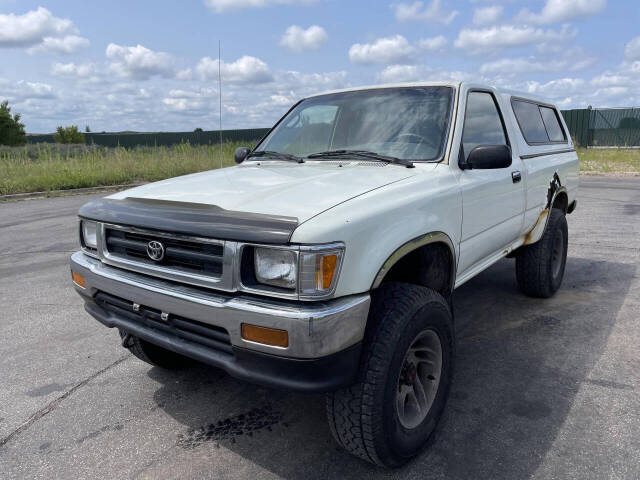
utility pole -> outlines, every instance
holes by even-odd
[[[223,165],[223,156],[222,133],[222,94],[221,71],[221,42],[219,39],[218,71],[219,89],[219,132],[220,154],[220,169]]]

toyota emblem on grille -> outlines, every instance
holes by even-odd
[[[148,243],[146,250],[149,258],[155,261],[159,261],[163,259],[165,255],[165,247],[161,242],[153,240]]]

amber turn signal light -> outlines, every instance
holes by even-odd
[[[264,327],[243,323],[241,324],[241,335],[244,340],[274,346],[286,348],[288,345],[288,332],[285,330],[276,329]]]
[[[319,290],[327,290],[332,286],[333,277],[337,264],[337,254],[322,255],[318,260],[318,265],[316,271],[316,285]]]
[[[74,283],[82,288],[85,288],[85,281],[84,277],[80,274],[74,271],[72,271],[72,279]]]

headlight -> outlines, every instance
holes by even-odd
[[[253,258],[255,281],[259,285],[263,285],[285,289],[290,291],[289,295],[298,294],[299,298],[320,297],[330,295],[335,288],[344,250],[341,244],[333,244],[324,246],[302,246],[283,249],[264,247],[254,247],[253,252]]]
[[[259,283],[292,290],[296,288],[297,278],[297,256],[295,251],[265,248],[255,248],[254,263],[256,279]]]
[[[92,221],[81,220],[81,224],[82,246],[93,249],[97,249],[97,223]]]

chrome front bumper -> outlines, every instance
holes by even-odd
[[[316,359],[340,352],[359,343],[363,337],[371,298],[365,294],[318,302],[294,303],[280,300],[222,294],[171,282],[108,266],[77,251],[71,258],[71,269],[85,277],[85,289],[73,284],[78,292],[88,304],[93,302],[93,298],[99,291],[169,313],[226,329],[229,333],[232,346],[244,349],[295,359]],[[285,348],[246,341],[241,336],[241,323],[287,330],[290,344]]]

